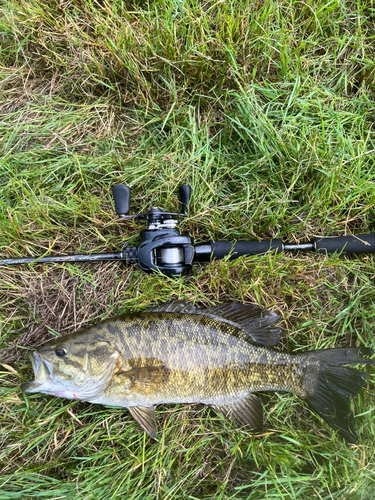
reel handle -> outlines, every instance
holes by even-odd
[[[124,218],[129,213],[130,207],[130,195],[131,191],[129,187],[123,184],[113,186],[113,195],[115,203],[115,210],[117,214],[120,218]]]
[[[191,196],[191,186],[187,184],[182,184],[179,189],[181,206],[181,213],[186,215],[188,214],[190,198]]]

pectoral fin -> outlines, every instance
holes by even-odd
[[[157,432],[156,425],[154,408],[153,406],[149,407],[137,406],[132,407],[128,407],[129,410],[134,419],[135,419],[143,430],[150,436],[155,439],[157,439]]]
[[[148,393],[156,391],[164,386],[169,377],[170,371],[166,366],[163,365],[159,366],[150,366],[135,368],[122,372],[118,376],[122,376],[129,380],[130,380],[132,391],[142,393]]]
[[[221,413],[228,418],[234,421],[241,426],[245,426],[257,433],[261,433],[263,430],[263,412],[261,403],[259,399],[256,395],[251,394],[244,399],[231,404],[223,405],[211,405],[215,410]]]

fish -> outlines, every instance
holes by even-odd
[[[127,314],[110,319],[91,327],[52,340],[29,354],[35,378],[20,387],[25,394],[42,393],[49,395],[117,407],[126,407],[143,430],[152,438],[157,439],[157,427],[154,407],[159,404],[200,403],[210,406],[241,428],[246,428],[257,434],[263,433],[263,409],[257,391],[284,391],[293,393],[304,401],[348,443],[357,443],[357,438],[351,401],[360,391],[370,374],[348,365],[375,365],[375,360],[370,358],[374,351],[366,347],[344,347],[295,353],[287,353],[274,349],[280,338],[281,330],[276,324],[281,318],[275,313],[255,305],[230,302],[200,310],[187,300],[174,300],[140,312]]]

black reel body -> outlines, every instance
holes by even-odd
[[[168,276],[175,275],[184,275],[191,272],[194,255],[194,246],[192,245],[191,238],[186,236],[181,236],[178,230],[170,229],[162,233],[152,235],[150,230],[142,232],[146,236],[138,248],[138,264],[141,269],[145,271],[159,271]]]

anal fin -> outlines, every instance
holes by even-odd
[[[231,404],[221,405],[211,405],[216,411],[220,412],[229,419],[233,420],[242,427],[245,426],[257,433],[261,433],[263,430],[263,411],[261,403],[258,397],[253,394],[251,394],[243,399]]]
[[[135,419],[143,430],[150,436],[155,439],[157,439],[157,433],[154,407],[132,406],[134,407],[128,407],[129,410],[134,419]]]

